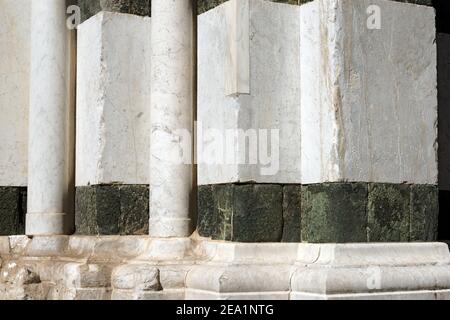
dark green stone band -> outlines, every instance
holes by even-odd
[[[327,243],[386,242],[433,241],[437,239],[437,233],[439,209],[439,194],[437,186],[425,185],[417,185],[366,183],[331,183],[331,184],[299,185],[245,184],[208,185],[199,187],[199,203],[198,232],[202,236],[220,240],[239,242],[294,242]]]
[[[80,8],[82,21],[84,21],[101,11],[107,11],[132,14],[143,16],[150,16],[151,12],[151,0],[78,0],[78,4]]]
[[[17,235],[23,235],[25,232],[25,215],[27,211],[26,207],[27,205],[27,187],[0,187],[0,236]]]
[[[76,187],[76,195],[75,222],[77,235],[148,235],[149,231],[149,185],[97,185],[95,186]]]
[[[151,16],[151,0],[78,0],[78,4],[81,10],[82,16],[82,22],[101,11],[108,11],[132,14],[143,16]],[[218,6],[228,1],[229,0],[197,0],[197,11],[199,15]],[[313,0],[267,0],[274,2],[296,5],[300,5],[311,1]],[[394,1],[425,5],[432,5],[432,0],[392,0]]]
[[[205,12],[216,7],[217,6],[224,3],[228,1],[229,0],[197,0],[198,10],[198,14],[204,13]],[[312,0],[267,0],[270,1],[280,3],[284,3],[294,5],[300,5],[309,2],[314,1]],[[432,0],[393,0],[393,1],[409,3],[432,6]]]

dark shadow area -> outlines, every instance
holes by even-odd
[[[450,207],[450,191],[440,191],[439,194],[439,200],[440,210],[439,217],[438,240],[444,241],[449,240],[450,240],[450,217],[449,213]]]
[[[438,55],[438,89],[439,111],[439,178],[441,182],[447,180],[448,164],[443,158],[447,161],[450,149],[448,145],[450,129],[450,123],[449,110],[447,105],[448,101],[448,92],[450,80],[448,74],[450,70],[449,66],[448,47],[448,36],[441,34],[446,33],[450,34],[450,0],[433,0],[433,5],[436,10],[436,20]],[[440,190],[439,197],[439,203],[440,207],[439,220],[438,239],[442,241],[450,241],[450,191]]]
[[[433,0],[433,5],[436,10],[436,22],[437,32],[440,33],[450,33],[450,1],[448,0]]]

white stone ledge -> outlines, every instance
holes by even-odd
[[[444,243],[357,243],[355,244],[305,244],[299,245],[298,258],[298,263],[321,265],[348,266],[394,265],[411,265],[434,264],[450,264],[449,247]]]
[[[436,290],[450,288],[450,269],[449,265],[441,266],[420,266],[400,267],[396,266],[386,267],[380,267],[375,265],[368,267],[357,267],[351,268],[327,266],[323,267],[299,268],[294,274],[291,281],[291,288],[293,292],[309,293],[316,294],[328,295],[356,293],[365,294],[389,292],[405,292],[425,290]]]
[[[188,274],[186,280],[186,286],[193,289],[207,291],[214,293],[227,293],[250,292],[270,292],[274,291],[281,292],[288,292],[290,285],[289,280],[292,273],[292,268],[288,266],[276,266],[272,265],[260,266],[251,264],[245,265],[240,264],[236,265],[210,266],[202,266],[194,267]]]
[[[357,299],[450,299],[450,251],[445,243],[294,244],[272,243],[231,243],[212,241],[195,236],[191,238],[157,239],[149,237],[121,237],[117,236],[95,237],[62,236],[29,238],[24,236],[12,237],[0,237],[0,259],[2,263],[0,282],[11,283],[25,289],[27,281],[17,282],[17,275],[27,275],[28,270],[37,275],[42,283],[55,285],[54,291],[46,297],[69,299],[91,298],[118,299]]]
[[[299,293],[293,292],[290,296],[290,300],[450,300],[450,290],[440,290],[434,291],[424,290],[422,291],[396,292],[392,293],[382,293],[360,294],[348,294],[326,295]]]

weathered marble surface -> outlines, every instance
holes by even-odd
[[[30,0],[0,0],[0,74],[0,182],[0,186],[27,186],[28,128],[29,100],[30,44],[29,34],[30,30],[30,18],[26,19],[30,14],[31,4]]]
[[[299,54],[299,7],[283,5],[267,1],[249,0],[249,7],[234,7],[234,0],[227,3],[199,16],[198,81],[198,125],[204,135],[198,138],[197,146],[199,153],[198,179],[200,185],[209,184],[243,182],[253,181],[263,183],[300,183],[300,88],[298,78],[300,73]],[[253,155],[258,161],[249,161],[248,150],[242,142],[248,132],[257,150]],[[257,152],[264,149],[255,145],[259,143],[268,149],[269,165],[263,163]],[[241,139],[234,140],[231,144],[224,143],[226,133],[236,134],[239,129]],[[232,61],[249,61],[248,68]],[[234,86],[226,83],[231,79],[237,79],[239,84]],[[238,88],[234,95],[230,95],[228,88]],[[257,130],[266,128],[267,138]],[[280,148],[275,147],[272,155],[271,148],[279,140]],[[249,88],[250,94],[242,94],[242,88]],[[234,54],[231,60],[227,57],[231,49]],[[234,26],[229,20],[239,19]],[[230,144],[232,149],[224,151]],[[217,138],[216,132],[224,139]],[[247,10],[248,14],[241,12]],[[231,18],[233,12],[235,17]]]
[[[408,5],[392,1],[333,1],[318,0],[301,6],[301,36],[300,40],[301,72],[302,184],[342,181],[396,183],[437,184],[437,108],[435,22],[434,9],[424,6]],[[382,12],[381,30],[369,30],[366,25],[367,19],[366,9],[370,5],[378,5]]]
[[[106,184],[149,184],[150,120],[150,57],[151,53],[150,40],[151,18],[108,12],[101,12],[91,19],[81,24],[78,30],[77,113],[76,166],[76,186],[84,186]]]

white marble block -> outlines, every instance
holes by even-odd
[[[149,184],[150,116],[150,40],[151,22],[150,18],[118,13],[101,12],[80,25],[78,30],[77,125],[76,184],[80,186],[115,183],[128,184]]]
[[[0,118],[0,186],[27,186],[28,125],[29,103],[30,44],[30,10],[31,4],[29,0],[0,0]]]
[[[300,177],[300,63],[299,42],[300,34],[299,7],[259,0],[231,0],[199,16],[198,21],[198,121],[197,129],[198,173],[199,185],[255,181],[261,183],[300,183]],[[278,139],[280,148],[275,147]],[[250,156],[249,150],[256,150]],[[244,143],[245,135],[249,139]],[[241,139],[230,139],[234,136]]]
[[[301,34],[300,45],[301,69],[301,159],[302,182],[306,184],[327,182],[350,181],[393,183],[437,184],[437,114],[435,20],[434,8],[383,0],[316,0],[300,7]]]

